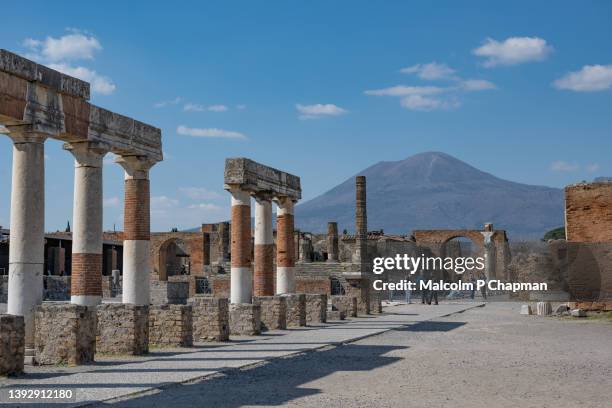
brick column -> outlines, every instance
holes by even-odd
[[[328,222],[327,241],[327,247],[328,255],[327,262],[339,262],[339,252],[338,243],[339,245],[337,222]]]
[[[138,305],[150,305],[150,290],[149,286],[150,272],[149,258],[150,238],[150,194],[149,171],[155,162],[140,156],[123,156],[115,159],[125,170],[124,228],[123,255],[123,303]]]
[[[278,205],[277,218],[277,267],[276,294],[287,294],[295,292],[295,283],[294,268],[295,264],[294,251],[294,204],[292,200],[288,198],[280,198],[276,200]]]
[[[255,196],[255,223],[254,262],[254,271],[253,275],[254,283],[254,296],[270,296],[274,295],[274,284],[273,267],[274,247],[272,225],[272,205],[271,198],[265,195],[260,194]]]
[[[102,144],[94,142],[80,142],[64,145],[64,149],[69,151],[75,156],[75,171],[73,217],[71,295],[71,303],[86,306],[93,306],[101,303],[102,293],[102,254],[103,246],[102,239],[103,221],[102,164],[103,157],[108,151],[108,147]]]
[[[42,302],[43,292],[44,248],[44,165],[45,167],[44,150],[45,135],[9,126],[10,136],[13,142],[12,184],[11,197],[8,296],[7,312],[12,315],[23,316],[25,324],[25,348],[33,351],[34,341],[35,308]]]
[[[231,196],[231,258],[230,293],[231,303],[235,304],[246,303],[252,303],[252,288],[253,280],[251,266],[251,215],[250,196],[248,192],[237,189],[230,189]]]

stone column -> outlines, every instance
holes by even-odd
[[[150,194],[149,171],[155,162],[141,156],[123,156],[115,159],[125,170],[124,228],[123,255],[123,304],[150,305],[150,290],[149,286],[150,272],[149,258],[150,246]]]
[[[299,260],[300,258],[300,248],[301,234],[300,230],[296,229],[294,229],[294,259]]]
[[[254,296],[270,296],[274,295],[274,283],[273,268],[274,246],[272,224],[272,203],[270,197],[263,195],[257,195],[255,198],[255,225],[254,258],[254,271],[253,275],[254,281]]]
[[[327,262],[338,262],[339,258],[338,254],[339,252],[338,243],[339,245],[338,238],[338,230],[336,222],[328,222],[327,243],[327,247],[328,255]]]
[[[71,303],[86,306],[95,306],[101,302],[102,294],[103,208],[102,165],[103,157],[108,151],[108,146],[95,142],[79,142],[64,145],[64,149],[69,151],[75,156],[75,170],[73,216],[72,255],[71,296]]]
[[[366,259],[367,259],[367,219],[366,196],[366,176],[356,176],[356,206],[355,223],[355,249],[353,259],[353,263],[360,263],[360,272],[364,272]]]
[[[484,236],[484,248],[485,268],[485,272],[487,280],[495,279],[496,274],[495,269],[496,262],[495,249],[495,244],[492,238],[494,233],[492,224],[488,223],[484,225],[484,231],[480,233]]]
[[[231,203],[231,269],[230,296],[232,304],[252,303],[252,287],[253,281],[251,266],[251,215],[250,194],[237,188],[229,190],[232,196]]]
[[[44,168],[45,164],[44,153],[44,144],[46,135],[8,127],[13,143],[12,183],[11,198],[9,262],[8,301],[7,310],[8,314],[24,317],[25,327],[25,349],[33,349],[34,345],[35,308],[42,302],[43,294],[44,246]]]
[[[294,225],[294,204],[292,200],[288,198],[279,198],[277,201],[278,206],[277,217],[277,267],[276,294],[286,294],[295,293],[295,283],[294,268],[295,264],[294,253],[294,241],[293,237]]]

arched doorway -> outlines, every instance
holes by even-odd
[[[187,246],[183,240],[176,238],[170,238],[161,245],[159,252],[159,280],[166,281],[170,275],[171,276],[189,274],[191,268],[190,255],[187,249]]]

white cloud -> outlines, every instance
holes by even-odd
[[[586,171],[591,173],[599,171],[600,167],[601,166],[597,163],[593,163],[586,165]]]
[[[326,116],[338,116],[347,113],[348,111],[334,104],[321,104],[305,105],[297,104],[296,108],[300,115],[299,116],[300,119],[313,119],[320,118]]]
[[[576,171],[579,169],[579,165],[575,163],[571,163],[564,161],[558,160],[560,161],[555,161],[551,163],[550,168],[552,171],[559,172],[571,172]]]
[[[184,195],[191,199],[198,200],[218,199],[222,197],[219,193],[215,192],[202,187],[180,187],[179,192]]]
[[[488,37],[481,46],[472,51],[474,55],[486,58],[483,64],[486,67],[492,67],[502,65],[515,65],[532,61],[542,61],[552,52],[553,48],[544,39],[537,37],[511,37],[501,42]]]
[[[461,106],[459,102],[455,100],[450,100],[431,97],[420,95],[410,95],[402,98],[400,103],[402,107],[410,110],[421,111],[430,111],[444,109],[452,109]]]
[[[215,128],[191,128],[183,125],[179,125],[176,132],[180,135],[197,137],[212,138],[244,139],[247,139],[246,135],[239,132],[226,130]]]
[[[207,106],[196,104],[191,103],[187,103],[183,106],[184,111],[191,112],[202,112],[206,111],[215,112],[224,112],[228,110],[228,107],[225,105],[215,105]]]
[[[455,70],[449,67],[445,64],[441,64],[434,62],[426,64],[417,64],[409,67],[403,68],[399,71],[402,73],[411,74],[416,74],[419,78],[427,80],[448,79],[454,79]]]
[[[603,91],[612,88],[612,65],[585,65],[581,70],[569,73],[554,82],[553,84],[557,89],[570,90],[580,92],[586,92]]]
[[[164,195],[160,196],[152,196],[150,200],[151,212],[162,213],[168,210],[176,207],[179,205],[179,201],[175,199],[170,198]]]
[[[110,78],[100,75],[96,71],[80,66],[75,67],[65,64],[49,64],[49,67],[53,69],[61,72],[67,75],[72,76],[90,83],[92,91],[100,94],[107,95],[111,94],[116,90],[116,86]]]
[[[163,101],[158,102],[153,105],[156,108],[161,108],[172,105],[176,105],[180,103],[182,100],[182,98],[178,96],[171,100]]]
[[[120,202],[119,198],[115,196],[116,197],[104,198],[103,201],[103,207],[107,208],[111,208],[118,207],[120,203]]]
[[[489,81],[480,79],[467,79],[461,81],[459,85],[462,90],[469,91],[473,91],[492,90],[497,88],[496,85]]]
[[[445,88],[433,86],[407,86],[399,85],[395,86],[386,88],[371,90],[366,90],[365,93],[367,95],[380,96],[397,96],[420,95],[432,95],[439,94],[445,92]]]
[[[188,206],[189,209],[195,209],[209,211],[219,211],[223,209],[223,207],[214,204],[208,203],[200,203],[198,204],[193,204]]]
[[[39,40],[28,38],[22,43],[34,55],[39,57],[35,59],[42,59],[46,61],[55,62],[77,60],[93,60],[95,52],[102,50],[101,44],[94,36],[85,34],[72,29],[72,33],[56,38],[48,36],[43,40]]]

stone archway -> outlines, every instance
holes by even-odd
[[[167,281],[169,276],[185,274],[189,274],[191,265],[190,260],[190,256],[187,244],[181,238],[171,238],[167,240],[160,246],[158,254],[158,272],[160,281]]]

